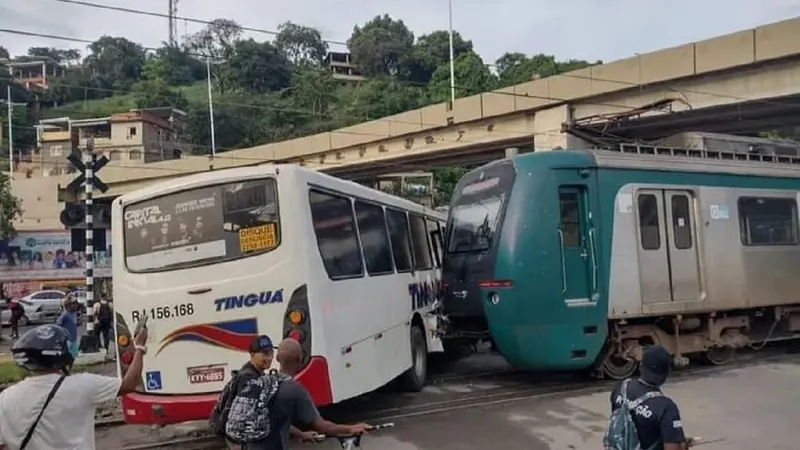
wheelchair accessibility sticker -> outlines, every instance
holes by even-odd
[[[162,382],[161,375],[160,371],[148,371],[145,375],[146,387],[147,391],[156,391],[162,389]]]

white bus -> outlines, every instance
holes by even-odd
[[[421,390],[426,379],[427,353],[444,351],[436,333],[432,306],[439,292],[444,215],[406,200],[294,165],[264,165],[198,174],[157,184],[115,199],[112,216],[113,253],[113,286],[120,376],[132,360],[131,332],[141,317],[148,315],[149,341],[141,390],[122,398],[125,421],[138,424],[164,424],[206,419],[226,381],[248,360],[247,348],[255,336],[266,333],[276,343],[287,336],[298,340],[304,349],[305,365],[295,378],[308,389],[317,406],[335,403],[373,390],[397,378],[410,390]]]

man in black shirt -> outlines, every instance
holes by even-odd
[[[628,384],[627,401],[631,402],[649,393],[654,393],[653,397],[648,399],[643,402],[631,412],[634,423],[636,427],[642,449],[663,450],[683,450],[689,447],[690,442],[685,437],[679,411],[674,401],[664,395],[660,388],[666,380],[669,374],[671,366],[671,358],[667,350],[660,346],[649,346],[645,348],[640,366],[640,375],[638,379],[631,379]],[[624,400],[621,394],[622,381],[615,384],[610,397],[612,412],[622,406]]]
[[[300,368],[302,360],[302,348],[296,340],[286,339],[278,346],[278,360],[283,374],[288,378],[281,383],[273,399],[270,409],[271,433],[261,442],[246,445],[245,450],[289,450],[289,438],[310,439],[315,433],[301,431],[293,425],[308,426],[316,432],[330,436],[362,434],[370,428],[367,424],[344,425],[336,424],[322,418],[305,388],[291,379]],[[267,336],[261,335],[250,344],[251,360],[240,370],[240,377],[234,392],[238,392],[252,376],[259,376],[271,366],[273,355],[273,343]]]

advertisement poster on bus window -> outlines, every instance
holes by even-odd
[[[125,208],[124,215],[126,258],[129,270],[157,269],[208,258],[223,257],[227,254],[222,223],[223,219],[222,206],[218,186],[172,194],[135,204]]]
[[[8,241],[0,241],[0,281],[10,281],[81,278],[84,274],[86,259],[85,253],[81,251],[72,251],[72,243],[70,231],[55,231],[53,232],[20,232],[12,239]],[[96,251],[94,255],[95,276],[104,277],[110,276],[111,255],[110,248],[105,251]],[[105,239],[110,243],[110,231]]]

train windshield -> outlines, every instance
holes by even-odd
[[[513,167],[509,164],[502,164],[474,174],[469,174],[459,182],[450,211],[448,253],[471,252],[479,252],[488,250],[491,246],[500,225],[500,217],[505,206],[513,178]]]
[[[177,192],[128,205],[124,209],[124,246],[126,267],[129,272],[153,272],[205,265],[227,261],[262,253],[275,249],[280,243],[280,229],[276,180],[269,178],[222,184]]]

